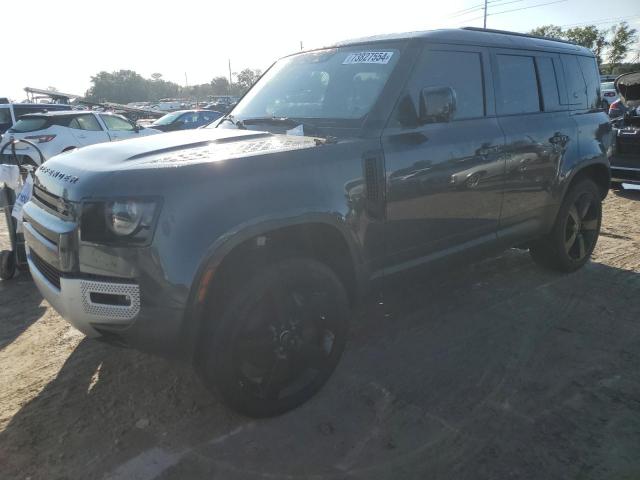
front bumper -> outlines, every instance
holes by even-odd
[[[27,240],[27,259],[32,277],[36,285],[43,296],[59,314],[73,326],[89,337],[101,337],[105,331],[115,331],[127,328],[134,322],[140,311],[140,290],[138,285],[131,283],[121,283],[79,278],[52,277],[55,273],[43,266],[42,261],[36,253],[31,250],[30,245],[34,245],[33,241]]]

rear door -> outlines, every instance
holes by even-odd
[[[566,92],[563,87],[563,68],[558,55],[546,53],[495,49],[492,54],[492,66],[496,83],[496,110],[500,125],[506,136],[505,156],[506,160],[505,189],[501,218],[500,236],[507,238],[511,237],[520,238],[538,234],[550,217],[547,213],[559,200],[552,195],[559,166],[564,156],[577,151],[577,127],[569,113]]]
[[[106,142],[110,140],[109,136],[98,121],[95,115],[91,113],[84,114],[75,116],[69,123],[69,128],[73,136],[77,141],[79,146],[89,145],[99,143]]]
[[[137,136],[137,132],[133,124],[121,117],[115,115],[99,114],[106,127],[111,141],[123,140]]]
[[[502,186],[504,171],[504,160],[501,155],[504,138],[494,114],[492,80],[489,74],[489,52],[481,47],[426,45],[418,61],[382,138],[386,168],[387,198],[385,241],[389,256],[390,269],[426,262],[435,254],[465,250],[467,246],[478,245],[495,240],[502,200]],[[456,97],[456,109],[452,121],[419,124],[420,90],[431,87],[452,87]]]

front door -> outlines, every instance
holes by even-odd
[[[117,141],[137,137],[138,133],[134,125],[123,118],[113,115],[106,115],[102,114],[100,116],[107,128],[111,141]]]
[[[504,142],[504,137],[493,112],[493,97],[489,66],[488,52],[482,48],[430,45],[425,47],[382,139],[386,166],[387,197],[385,240],[388,256],[387,271],[428,261],[431,257],[466,249],[466,247],[495,240],[502,200],[504,173],[504,159],[501,152]],[[419,124],[420,91],[431,87],[451,87],[455,93],[456,109],[452,121]]]
[[[94,114],[88,112],[87,114],[79,115],[75,117],[70,121],[69,126],[74,137],[77,141],[78,146],[85,146],[109,141],[110,139],[107,133],[99,123]]]

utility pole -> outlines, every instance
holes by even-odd
[[[484,17],[483,28],[486,29],[487,17],[487,6],[488,0],[484,0]]]
[[[231,95],[232,78],[231,63],[230,59],[228,60],[229,78],[229,90],[228,94]]]
[[[303,48],[303,42],[301,39],[300,44],[300,49],[302,52]]]

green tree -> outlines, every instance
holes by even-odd
[[[637,30],[629,26],[627,22],[622,22],[618,25],[611,28],[611,39],[609,43],[610,48],[609,48],[607,56],[610,72],[613,72],[618,65],[624,60],[631,47],[637,40]]]
[[[236,81],[235,85],[239,88],[242,93],[246,92],[258,79],[261,75],[261,71],[256,69],[244,68],[241,72],[237,73],[236,77]]]
[[[594,25],[590,25],[588,26],[572,28],[564,32],[564,36],[567,40],[592,50],[597,59],[598,64],[601,64],[602,60],[602,54],[604,49],[608,44],[606,38],[607,30],[600,30]]]
[[[227,78],[223,76],[217,76],[212,79],[210,84],[211,84],[212,95],[226,95],[230,93],[230,87],[229,82]]]
[[[528,34],[534,35],[552,38],[560,39],[564,38],[563,32],[561,27],[554,25],[545,25],[532,29]]]

